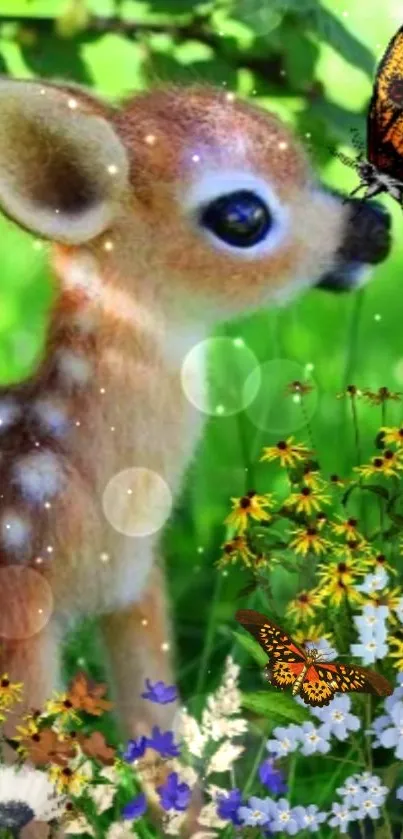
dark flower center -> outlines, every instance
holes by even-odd
[[[304,487],[301,491],[301,495],[306,496],[304,497],[309,497],[312,493],[311,489],[308,487]]]
[[[339,573],[343,574],[344,573],[347,571],[347,566],[345,562],[342,562],[338,564],[338,569]]]
[[[243,496],[240,501],[240,505],[241,509],[248,509],[250,506],[250,498],[247,496]]]
[[[309,602],[309,600],[308,595],[304,593],[305,594],[300,594],[298,599],[301,604],[305,604]]]
[[[357,519],[353,518],[349,518],[347,522],[347,526],[348,525],[353,528],[355,528],[356,527],[358,522]]]
[[[381,565],[385,563],[386,561],[386,556],[381,554],[376,557],[376,562]]]
[[[40,742],[41,738],[39,733],[36,733],[31,736],[32,741],[33,741],[37,743]]]
[[[73,771],[68,767],[64,767],[61,774],[68,778],[72,777],[73,773]]]
[[[386,450],[384,453],[384,457],[386,460],[390,460],[393,459],[394,455],[394,453],[390,450]]]
[[[354,385],[348,385],[347,390],[348,394],[353,396],[354,395],[356,394],[357,390],[356,386]]]
[[[331,482],[335,482],[335,483],[339,482],[340,479],[338,475],[336,474],[332,474],[330,477]]]
[[[8,688],[10,685],[10,680],[6,678],[2,678],[4,679],[1,679],[1,683],[0,683],[2,688]]]
[[[375,459],[374,457],[373,463],[374,467],[379,468],[383,465],[383,461],[382,458],[376,457]]]
[[[0,802],[0,828],[7,828],[13,831],[18,835],[21,830],[34,818],[35,814],[33,810],[24,802],[15,800],[13,801]]]
[[[287,450],[288,447],[286,442],[284,441],[279,441],[277,444],[277,448],[278,450],[283,451]]]
[[[314,536],[318,533],[317,532],[316,528],[310,527],[311,528],[307,528],[306,532],[308,536]]]
[[[72,702],[68,699],[66,699],[63,703],[64,708],[67,709],[71,709],[73,706]]]

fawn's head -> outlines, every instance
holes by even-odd
[[[357,215],[352,246],[351,219],[356,203],[325,192],[313,180],[301,146],[277,118],[223,92],[205,87],[166,87],[130,99],[115,109],[75,86],[2,79],[0,83],[0,207],[15,221],[32,232],[65,247],[93,253],[100,264],[100,275],[140,298],[148,297],[182,316],[225,317],[285,296],[294,289],[319,283],[338,286],[353,283],[359,262],[374,263],[385,257],[389,247],[388,218],[365,204]]]

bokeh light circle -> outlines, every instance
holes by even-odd
[[[31,568],[13,565],[0,568],[0,638],[11,640],[25,640],[34,636],[46,626],[52,615],[54,603],[51,587],[43,575]]]
[[[171,513],[173,500],[171,491],[165,480],[156,472],[147,468],[139,467],[132,467],[117,473],[108,483],[104,491],[102,500],[104,513],[107,519],[114,529],[127,536],[134,537],[144,537],[155,533],[163,527]]]
[[[256,370],[250,374],[251,381],[246,382],[247,390],[253,390],[259,382],[255,399],[245,408],[249,420],[260,430],[286,435],[297,431],[304,427],[312,418],[317,408],[318,402],[318,392],[316,384],[312,376],[313,364],[302,365],[296,362],[285,359],[277,359],[264,362],[259,369],[259,374],[255,382]],[[297,392],[296,383],[312,388],[307,393]]]
[[[241,338],[216,337],[204,340],[194,346],[185,357],[181,371],[181,381],[184,392],[189,401],[200,411],[211,416],[231,416],[245,409],[254,400],[260,385],[259,360]]]

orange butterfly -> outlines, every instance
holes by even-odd
[[[391,40],[379,65],[377,72],[367,118],[367,159],[360,153],[356,162],[341,153],[336,154],[343,162],[357,170],[360,178],[360,184],[351,194],[355,194],[362,188],[366,188],[365,199],[384,192],[389,194],[403,207],[403,25]]]
[[[300,694],[306,704],[321,707],[328,704],[336,692],[358,691],[387,697],[393,692],[389,682],[382,676],[373,671],[353,665],[346,665],[339,662],[325,663],[319,650],[312,649],[302,650],[283,629],[260,613],[253,610],[239,610],[234,617],[259,643],[269,657],[269,662],[264,671],[266,677],[272,684],[281,689],[292,686],[292,695]]]

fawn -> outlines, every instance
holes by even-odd
[[[52,258],[58,293],[51,316],[45,348],[34,373],[23,383],[3,388],[0,397],[0,435],[2,474],[0,521],[0,558],[1,668],[13,679],[24,683],[26,706],[40,708],[58,683],[60,643],[69,624],[83,615],[98,615],[110,665],[117,708],[127,733],[134,735],[169,721],[173,707],[147,703],[139,697],[146,677],[172,683],[169,622],[162,568],[158,558],[159,532],[137,537],[116,530],[105,515],[102,498],[109,480],[128,467],[143,467],[162,477],[174,495],[178,493],[186,466],[202,427],[202,414],[187,400],[181,385],[181,366],[188,349],[203,339],[218,320],[288,298],[295,290],[318,284],[336,288],[354,285],[360,264],[381,262],[389,250],[389,220],[383,210],[346,200],[321,188],[312,175],[302,146],[275,116],[220,90],[208,87],[161,87],[112,107],[76,85],[0,78],[0,207],[16,224],[53,243]],[[49,614],[38,629],[36,616],[43,598],[42,584],[51,595]]]

